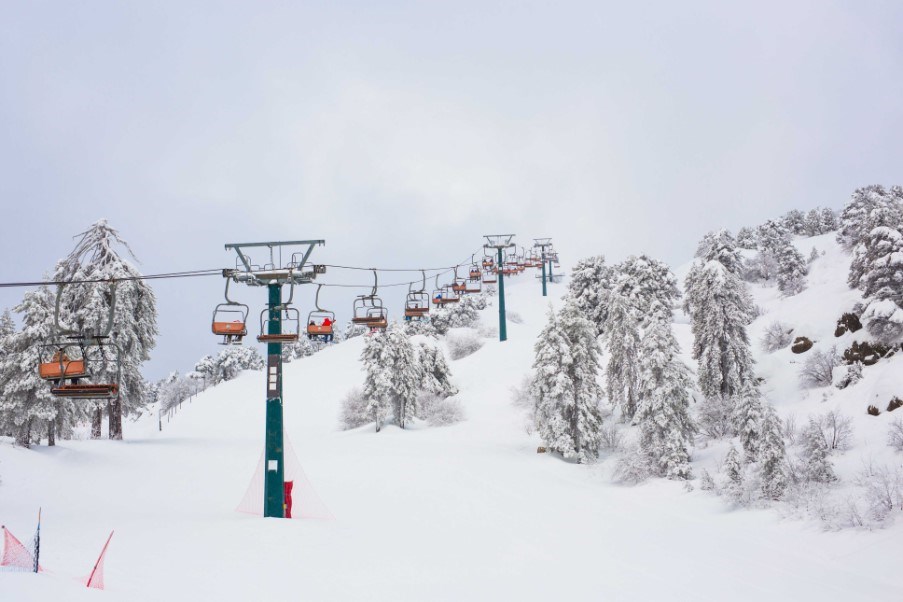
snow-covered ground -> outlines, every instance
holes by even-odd
[[[509,310],[521,315],[522,324],[509,323],[507,343],[489,339],[478,352],[450,364],[467,420],[450,427],[340,431],[337,420],[343,395],[364,380],[359,360],[363,339],[354,339],[285,366],[285,429],[311,482],[335,518],[328,520],[264,519],[235,512],[257,464],[263,441],[265,380],[255,371],[202,393],[158,433],[154,419],[126,425],[126,441],[61,441],[56,448],[19,449],[4,440],[0,445],[0,521],[24,540],[32,535],[37,507],[43,507],[42,564],[51,570],[41,575],[0,573],[0,600],[599,600],[902,600],[903,580],[899,571],[901,524],[882,531],[825,532],[816,521],[788,521],[772,510],[730,510],[721,499],[698,489],[688,493],[682,484],[658,480],[634,488],[613,484],[602,466],[579,466],[535,451],[540,441],[525,430],[523,411],[511,404],[511,391],[531,369],[533,343],[544,323],[549,301],[557,303],[565,284],[553,285],[545,300],[535,279],[525,275],[506,283]],[[852,300],[842,281],[827,273],[834,259],[828,254],[814,265],[810,290],[789,301],[776,299],[771,289],[756,290],[757,302],[768,311],[750,329],[753,340],[773,318],[788,321],[823,345],[833,344],[833,322]],[[756,351],[767,394],[781,412],[807,413],[825,408],[820,391],[801,396],[786,364],[800,357],[781,351],[766,358]],[[890,417],[864,417],[864,399],[853,401],[855,387],[829,396],[831,407],[850,404],[858,439],[873,438],[872,447],[884,445],[874,426]],[[86,591],[73,577],[87,575],[110,529],[116,531],[106,560],[106,592]],[[876,381],[899,377],[899,358],[873,367]],[[705,463],[718,460],[711,448],[696,453]],[[498,319],[492,306],[481,317],[488,326]],[[678,336],[687,344],[688,325],[677,324]],[[833,287],[828,300],[821,287]]]

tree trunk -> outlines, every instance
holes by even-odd
[[[16,444],[22,447],[26,448],[30,448],[30,444],[31,430],[32,419],[30,417],[22,426],[20,430],[16,433]]]
[[[98,439],[101,437],[102,427],[103,409],[99,407],[96,408],[92,417],[92,421],[91,436],[92,439]]]
[[[47,436],[48,444],[47,442],[48,447],[55,446],[55,425],[54,421],[50,421],[47,425]]]
[[[121,400],[117,398],[109,402],[108,406],[109,424],[109,438],[112,440],[122,440],[122,404]]]

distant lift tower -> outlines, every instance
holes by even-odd
[[[541,279],[542,281],[542,293],[544,297],[547,296],[546,271],[547,251],[552,248],[551,238],[534,238],[534,248],[539,248],[541,253],[542,271]],[[550,266],[550,275],[551,273],[551,264]]]
[[[266,286],[268,290],[268,307],[261,314],[261,330],[257,341],[267,343],[267,376],[264,493],[264,517],[285,517],[283,443],[282,344],[298,341],[300,328],[299,311],[291,306],[295,285],[311,283],[318,274],[325,272],[325,266],[308,266],[307,262],[315,246],[325,244],[324,240],[242,243],[225,244],[226,250],[234,250],[237,255],[235,269],[224,270],[223,277],[251,286]],[[268,256],[263,264],[253,264],[251,255],[262,248],[268,249]],[[285,285],[290,285],[289,299],[283,301],[281,288]],[[284,331],[282,323],[287,321],[289,328]]]
[[[484,246],[484,250],[495,249],[497,252],[497,263],[496,263],[498,279],[499,313],[499,340],[503,342],[507,340],[505,305],[504,276],[503,272],[504,262],[504,257],[503,250],[515,246],[512,240],[515,234],[506,234],[504,235],[485,235],[487,242]]]

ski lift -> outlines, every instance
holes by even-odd
[[[247,319],[249,312],[248,306],[231,300],[228,295],[231,275],[226,277],[225,302],[217,305],[214,310],[211,329],[214,335],[223,336],[222,345],[242,344],[243,337],[247,335]]]
[[[308,316],[307,327],[307,334],[312,337],[317,336],[325,338],[332,336],[334,334],[335,312],[322,309],[319,305],[319,298],[320,290],[323,285],[319,284],[317,290],[315,300],[315,305],[316,309],[310,312]],[[329,320],[328,324],[325,320]]]
[[[352,323],[368,326],[372,330],[384,330],[388,325],[388,315],[387,310],[383,305],[382,300],[377,296],[378,284],[377,270],[373,269],[374,279],[374,284],[370,295],[361,295],[356,298],[353,305]]]
[[[422,285],[420,289],[414,291],[409,284],[409,291],[406,297],[404,315],[406,320],[420,320],[427,316],[429,311],[429,297],[425,289],[425,271],[422,270]]]
[[[457,272],[457,265],[452,269],[454,269],[454,274],[453,281],[451,285],[452,290],[456,293],[467,293],[467,284],[466,279],[458,277]]]
[[[105,328],[101,331],[89,330],[79,332],[63,329],[60,325],[59,318],[62,292],[65,284],[59,284],[54,314],[53,339],[39,346],[39,377],[50,382],[52,396],[73,399],[114,399],[118,397],[121,371],[121,356],[119,348],[111,336],[116,300],[116,280],[111,282],[108,314]],[[82,382],[92,379],[96,382]]]
[[[495,260],[492,255],[484,254],[482,262],[482,267],[486,269],[495,268]]]
[[[442,306],[451,303],[455,303],[460,301],[460,297],[457,291],[454,290],[454,284],[447,284],[440,286],[438,283],[439,273],[436,276],[436,287],[433,292],[432,297],[433,305]]]
[[[497,272],[490,270],[485,270],[482,277],[482,283],[489,285],[497,283]]]
[[[263,309],[260,315],[260,333],[257,338],[259,343],[293,343],[298,341],[300,332],[300,313],[298,309],[291,307],[294,291],[294,282],[291,283],[289,299],[273,309],[277,312],[274,320],[270,318],[271,308]],[[280,334],[269,333],[270,322],[280,322]]]

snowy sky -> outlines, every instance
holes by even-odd
[[[72,236],[103,216],[132,244],[146,273],[231,265],[222,243],[266,239],[325,238],[315,260],[356,265],[413,266],[455,263],[477,247],[484,232],[516,232],[521,240],[553,236],[565,261],[599,252],[616,259],[643,251],[677,265],[689,258],[701,234],[714,227],[752,225],[792,208],[839,207],[854,188],[868,183],[901,184],[903,125],[903,4],[896,2],[646,2],[260,2],[228,3],[23,2],[5,4],[0,29],[0,189],[7,220],[0,243],[6,261],[3,280],[37,278],[73,247]],[[156,378],[217,349],[209,335],[209,311],[221,293],[221,279],[157,283],[162,335],[149,374]],[[346,308],[351,296],[334,289],[327,302]],[[22,291],[0,291],[0,306],[13,305]],[[262,291],[245,297],[260,306]]]

